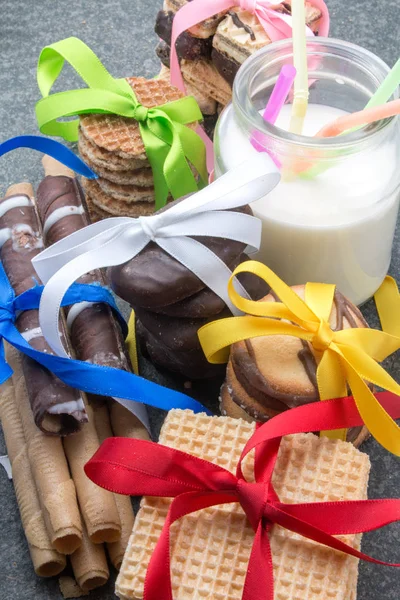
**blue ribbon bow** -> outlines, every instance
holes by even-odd
[[[67,385],[91,394],[114,397],[139,402],[162,410],[179,409],[189,409],[196,413],[203,412],[211,414],[202,404],[182,393],[169,389],[129,372],[110,367],[96,365],[73,359],[52,355],[36,350],[27,343],[15,326],[16,311],[38,309],[43,286],[36,286],[16,297],[3,268],[0,262],[0,384],[6,381],[12,374],[12,370],[5,360],[3,340],[5,340],[19,351],[48,369]],[[84,162],[65,146],[54,140],[38,136],[19,136],[8,140],[0,144],[0,156],[17,148],[30,148],[49,155],[78,173],[89,178],[98,177]],[[127,330],[125,321],[118,311],[112,293],[99,285],[73,284],[64,297],[62,307],[84,301],[107,303],[115,312],[120,321],[125,335]]]
[[[188,409],[198,412],[204,412],[211,414],[202,404],[182,393],[169,389],[129,372],[110,367],[96,365],[70,358],[65,358],[38,351],[27,343],[15,326],[16,312],[21,310],[38,309],[43,286],[36,286],[16,297],[2,265],[0,265],[0,383],[6,381],[12,374],[12,369],[5,361],[3,339],[18,350],[43,366],[53,373],[69,386],[91,394],[116,397],[134,401],[165,410],[173,408]],[[126,330],[126,324],[119,312],[111,293],[106,289],[98,285],[74,284],[63,298],[62,307],[84,301],[95,302],[105,302],[113,309]]]

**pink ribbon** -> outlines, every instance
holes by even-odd
[[[237,7],[256,16],[268,36],[273,42],[292,37],[291,16],[280,13],[272,8],[280,5],[266,0],[193,0],[182,7],[176,14],[173,21],[170,64],[171,74],[171,83],[185,93],[185,87],[179,65],[176,49],[176,40],[183,32],[216,15],[227,11],[232,8]],[[321,11],[322,16],[318,34],[323,37],[329,36],[329,12],[324,0],[313,0],[312,5]],[[306,27],[308,36],[314,35],[310,28]]]

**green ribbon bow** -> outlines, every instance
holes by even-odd
[[[79,39],[72,37],[46,47],[42,51],[39,58],[37,70],[37,81],[43,98],[36,104],[36,115],[40,130],[44,135],[59,136],[70,142],[78,141],[79,119],[61,121],[57,119],[90,113],[103,113],[114,114],[135,119],[139,124],[140,131],[153,174],[157,209],[165,205],[170,192],[175,199],[198,190],[198,185],[190,167],[188,161],[194,166],[201,178],[200,187],[207,184],[206,156],[204,143],[196,133],[185,125],[202,119],[202,114],[194,98],[188,97],[157,107],[148,109],[139,103],[131,87],[125,79],[114,79],[90,48]],[[52,87],[60,74],[65,61],[69,62],[88,87],[49,95]]]

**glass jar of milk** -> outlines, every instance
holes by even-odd
[[[233,168],[257,152],[251,142],[254,137],[282,169],[283,179],[272,192],[252,205],[253,213],[263,221],[261,251],[254,257],[270,266],[288,285],[301,284],[310,281],[332,283],[354,303],[361,304],[373,295],[380,285],[388,271],[398,211],[400,178],[400,126],[398,117],[384,120],[344,135],[332,138],[312,138],[321,127],[347,112],[362,110],[390,70],[388,66],[372,53],[355,45],[340,40],[316,38],[308,41],[309,105],[302,136],[288,133],[291,104],[284,105],[275,126],[265,122],[261,116],[282,66],[292,63],[292,41],[286,40],[266,47],[248,59],[239,71],[234,83],[233,102],[221,113],[215,136],[216,177]]]

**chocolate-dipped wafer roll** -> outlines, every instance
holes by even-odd
[[[0,258],[14,292],[18,295],[39,283],[37,275],[31,261],[43,248],[38,219],[32,201],[33,191],[28,183],[9,188],[5,198],[0,201]],[[49,371],[24,355],[22,363],[29,393],[29,398],[36,425],[48,434],[66,435],[79,431],[81,423],[87,420],[83,399],[79,392],[67,386]],[[38,310],[29,310],[21,313],[16,322],[16,326],[25,339],[36,349],[50,354],[54,354],[42,335],[39,322]],[[60,330],[63,335],[63,327],[60,320]]]
[[[15,390],[13,384],[10,380],[1,386],[0,399],[0,416],[9,458],[12,468],[13,481],[22,524],[27,541],[35,573],[42,577],[49,577],[57,575],[65,568],[66,564],[65,556],[56,551],[52,546],[46,527],[30,465],[27,446],[25,438],[21,419],[15,399]]]
[[[77,356],[81,360],[104,366],[109,366],[128,371],[132,369],[126,350],[120,326],[109,307],[104,304],[82,302],[66,309],[67,321],[71,342]],[[43,162],[46,176],[39,186],[37,192],[37,207],[43,228],[44,243],[47,247],[89,224],[83,192],[73,172],[50,157],[44,157]],[[126,421],[136,427],[142,439],[149,439],[147,431],[138,418],[123,407]],[[100,270],[95,270],[78,279],[79,283],[95,283],[105,286],[105,280]]]
[[[30,407],[26,381],[23,373],[22,362],[22,356],[11,346],[5,343],[6,358],[13,371],[12,377],[15,391],[15,401],[21,419],[31,471],[36,487],[40,505],[49,537],[53,547],[62,554],[71,554],[80,546],[82,538],[82,527],[74,483],[71,478],[60,437],[46,435],[36,427]]]

